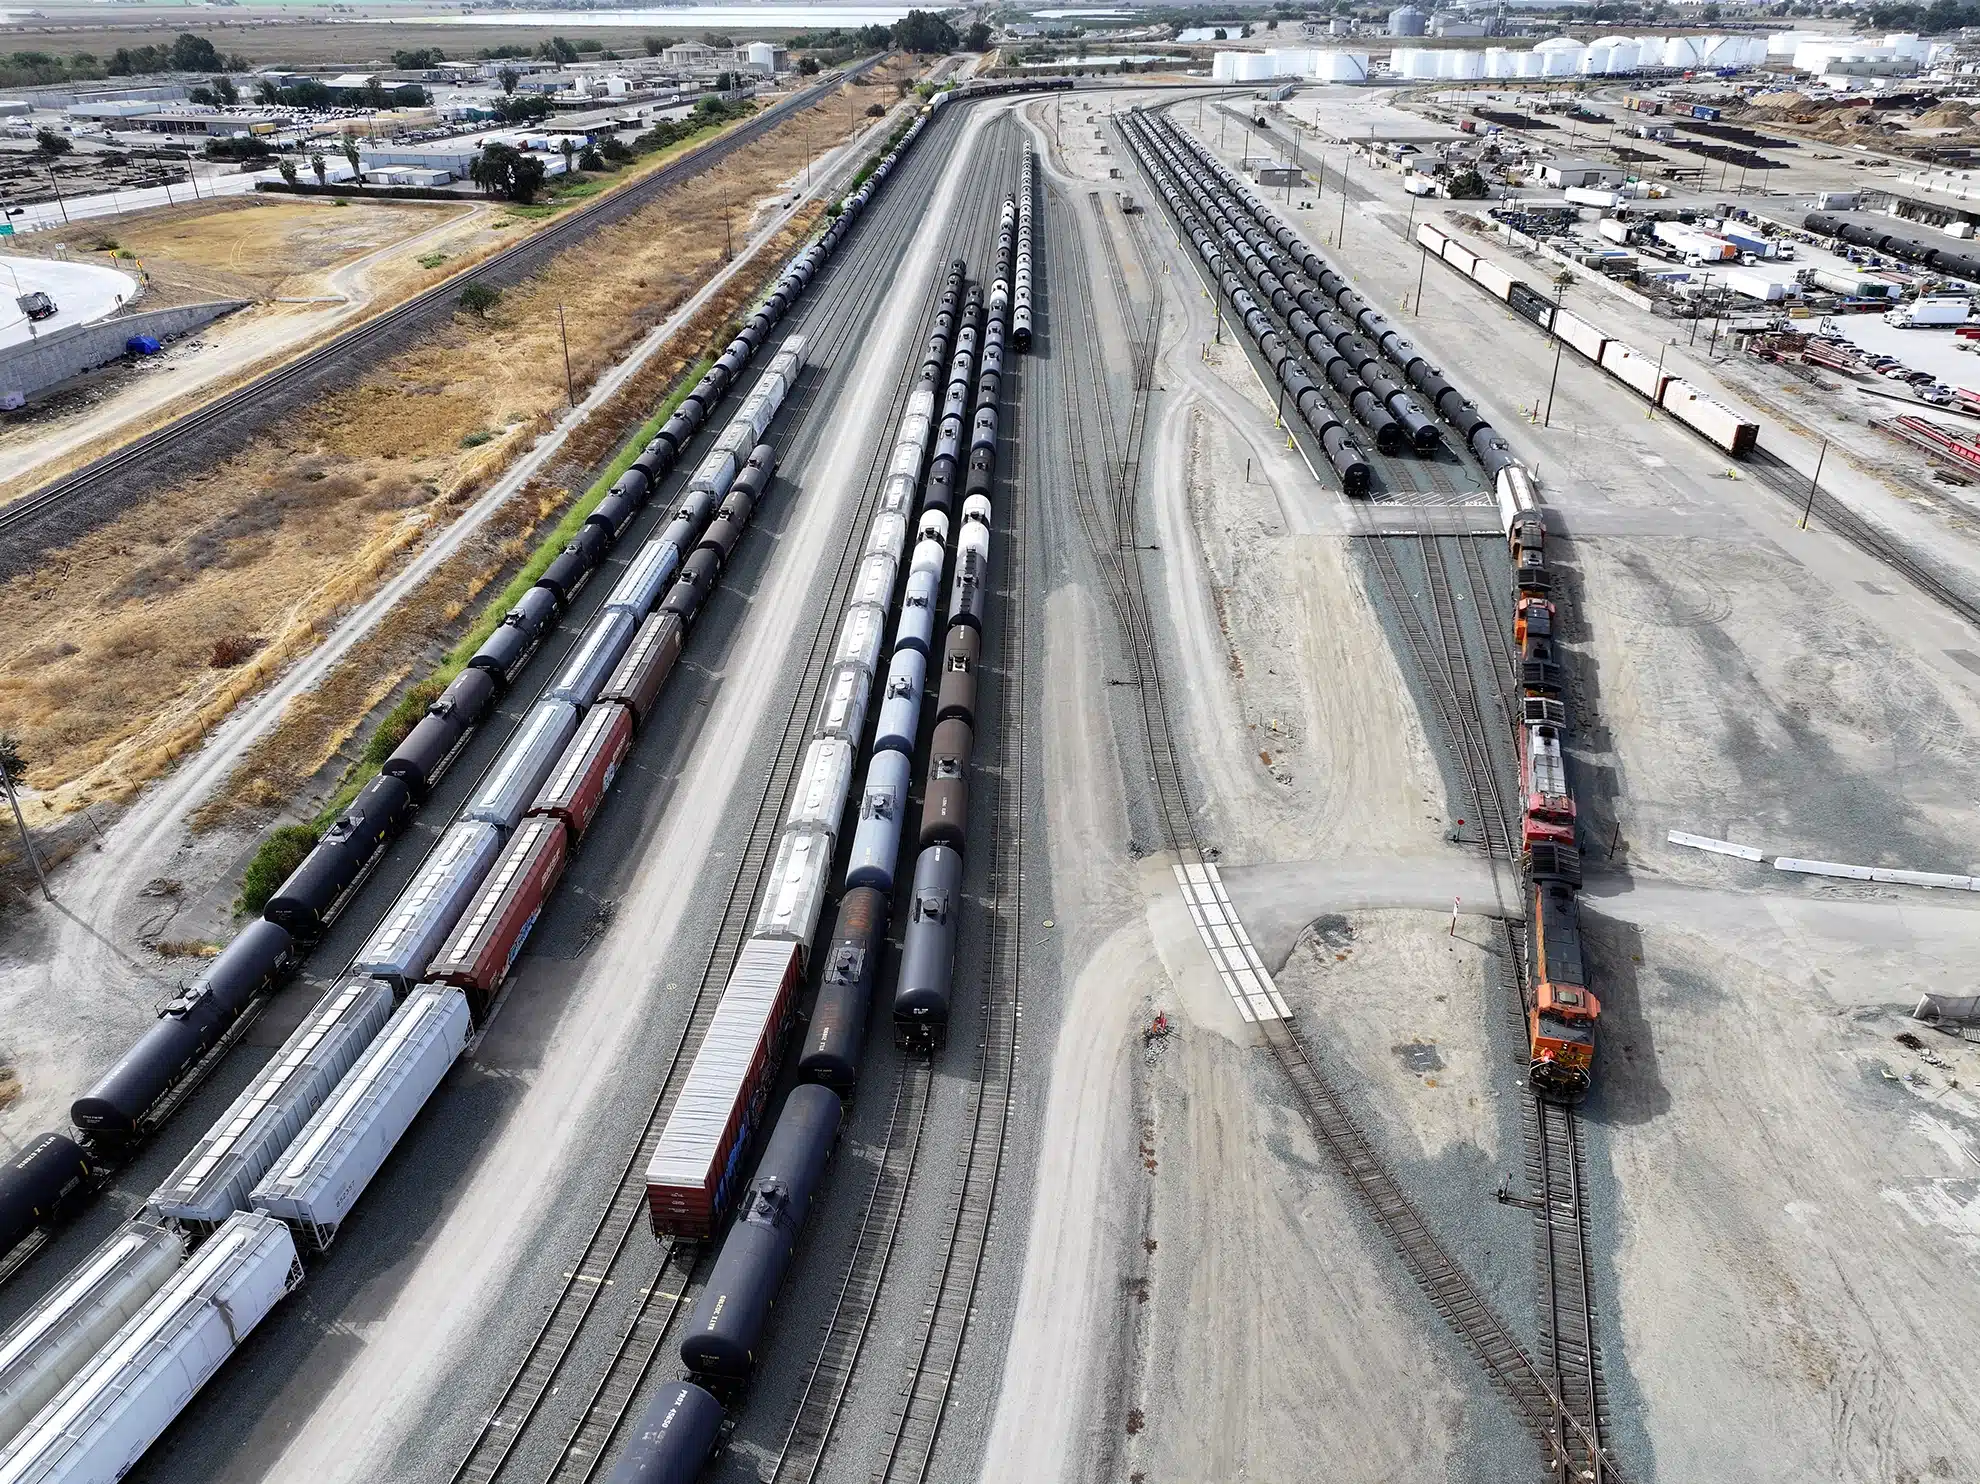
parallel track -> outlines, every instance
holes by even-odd
[[[1543,1358],[1536,1362],[1438,1239],[1388,1169],[1289,1021],[1262,1021],[1259,1029],[1305,1105],[1313,1127],[1423,1290],[1540,1443],[1556,1479],[1622,1479],[1603,1449],[1604,1404],[1595,1334],[1578,1125],[1573,1113],[1530,1098],[1528,1151],[1544,1201],[1538,1244],[1543,1294]],[[1473,537],[1389,536],[1376,528],[1367,503],[1356,502],[1366,557],[1402,635],[1436,725],[1455,766],[1468,819],[1475,820],[1488,858],[1513,869],[1521,920],[1498,919],[1499,972],[1524,1045],[1524,884],[1518,869],[1519,806],[1505,749],[1513,729],[1506,689],[1513,673],[1511,650]],[[1392,470],[1407,469],[1407,487],[1428,491],[1447,486],[1453,474],[1436,463],[1371,456],[1379,493],[1403,483]],[[1427,614],[1419,606],[1398,560],[1398,542],[1418,551],[1424,566]],[[1499,662],[1498,679],[1483,693],[1471,660],[1477,646]],[[1446,540],[1458,541],[1468,595],[1454,589],[1444,548]],[[1186,801],[1169,832],[1183,834],[1188,818]],[[1482,693],[1497,698],[1496,715],[1488,720]],[[1313,377],[1330,402],[1337,401],[1324,377]],[[1460,607],[1466,601],[1473,612],[1469,625]]]
[[[374,362],[392,351],[394,341],[450,317],[462,287],[471,282],[512,284],[579,240],[644,208],[658,195],[716,166],[834,88],[878,64],[877,56],[848,69],[845,74],[796,93],[634,184],[567,213],[525,240],[334,337],[323,344],[102,457],[51,484],[0,509],[0,533],[13,533],[85,494],[127,493],[135,483],[158,476],[183,449],[204,461],[275,416],[285,395],[316,390],[352,361]],[[22,549],[33,543],[23,534]]]
[[[992,800],[991,867],[987,900],[992,918],[977,1063],[970,1087],[971,1134],[959,1160],[942,1266],[913,1336],[901,1394],[876,1479],[924,1478],[943,1419],[988,1236],[1007,1134],[1017,1023],[1022,822],[1025,590],[1029,554],[1023,533],[1020,477],[1007,458],[1000,458],[1001,557],[992,556],[999,573],[1016,568],[997,593],[997,633],[1005,659],[998,704],[1016,708],[999,726],[992,788],[977,795]],[[895,1252],[922,1146],[933,1076],[933,1057],[907,1058],[896,1081],[885,1144],[819,1351],[772,1471],[772,1481],[813,1480],[829,1454]],[[1002,123],[985,146],[993,155],[971,174],[981,183],[969,204],[964,258],[978,278],[994,269],[995,215],[1018,164],[1013,131]],[[1002,408],[1007,452],[1020,428],[1022,356],[1006,351]]]
[[[639,1248],[633,1237],[645,1224],[644,1172],[751,923],[751,910],[771,861],[823,677],[823,658],[831,649],[878,489],[876,474],[886,455],[884,442],[870,455],[861,483],[864,494],[848,523],[784,723],[775,762],[761,789],[748,838],[725,895],[718,932],[658,1096],[587,1243],[498,1403],[453,1477],[457,1484],[521,1477],[527,1466],[514,1450],[530,1429],[547,1427],[542,1404],[561,1385],[565,1363],[608,1285],[641,1295],[613,1345],[610,1361],[591,1382],[577,1422],[566,1429],[545,1479],[589,1479],[594,1475],[648,1376],[685,1297],[685,1281],[699,1245],[664,1240],[656,1251]],[[887,268],[919,223],[897,199],[939,169],[948,146],[933,123],[909,163],[872,207],[873,215],[828,266],[815,308],[790,327],[805,334],[815,355],[837,348],[868,318],[892,281]],[[808,417],[825,376],[815,373],[785,418],[800,424]],[[893,392],[896,403],[906,394],[912,364],[900,372]],[[623,1282],[613,1275],[623,1266],[629,1270]]]

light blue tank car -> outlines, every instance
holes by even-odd
[[[919,712],[926,679],[926,656],[914,650],[902,648],[894,654],[888,675],[873,745],[876,754],[886,749],[912,755],[919,727]]]
[[[858,820],[846,876],[846,888],[873,887],[890,896],[893,890],[900,839],[910,780],[911,761],[908,753],[896,750],[875,751],[860,795]]]

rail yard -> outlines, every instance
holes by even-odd
[[[471,498],[177,762],[0,915],[0,1055],[21,1085],[0,1119],[0,1481],[776,1481],[1954,1479],[1980,1476],[1980,1426],[1955,1398],[1980,1299],[1972,1269],[1980,1131],[1971,817],[1980,788],[1980,557],[1964,481],[1921,482],[1763,358],[1611,289],[1539,233],[1419,192],[1353,120],[1372,90],[1309,85],[1289,101],[1203,81],[964,76],[953,59],[886,93],[872,127],[754,204],[754,287],[714,314],[715,277],[628,356],[682,368],[666,386],[604,371],[530,463]],[[0,583],[43,581],[80,541],[261,440],[296,408],[453,323],[465,283],[517,291],[591,234],[623,226],[892,57],[865,56],[538,233],[0,508]],[[315,823],[249,911],[245,838],[200,841],[192,824],[256,744],[399,604],[446,611],[302,798],[238,804],[264,827]],[[552,459],[570,492],[463,591],[445,553]],[[1791,230],[1956,274],[1966,256],[1815,211]],[[174,955],[134,926],[138,885],[201,935]],[[1447,98],[1384,87],[1374,110],[1439,120]],[[25,760],[30,801],[62,787]]]

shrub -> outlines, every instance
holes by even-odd
[[[320,837],[319,828],[311,823],[280,826],[265,837],[243,875],[239,908],[248,913],[259,913],[272,896],[315,847]]]
[[[242,663],[253,655],[260,646],[257,640],[248,636],[231,635],[223,637],[215,641],[209,661],[209,667],[217,669],[231,668]]]
[[[464,448],[473,448],[481,446],[491,440],[496,435],[492,430],[482,429],[470,433],[462,438],[460,446]]]
[[[387,714],[367,743],[362,762],[371,767],[380,767],[405,739],[444,689],[444,683],[436,677],[429,677],[410,688]]]
[[[464,288],[459,298],[460,307],[472,313],[478,318],[485,319],[488,312],[501,298],[500,290],[484,283],[474,282]]]

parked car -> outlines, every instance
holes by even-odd
[[[45,292],[35,291],[17,297],[17,305],[30,321],[40,321],[54,316],[58,311],[58,306]]]

